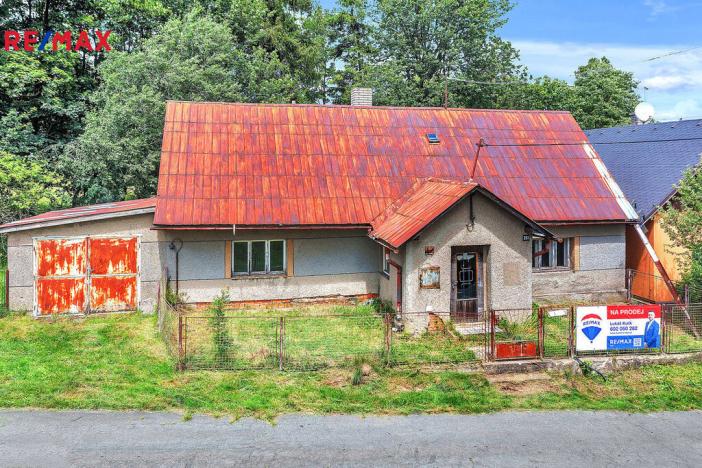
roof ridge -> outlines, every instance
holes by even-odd
[[[439,107],[417,106],[381,106],[377,105],[365,106],[361,106],[346,104],[325,104],[303,103],[255,103],[235,102],[213,101],[166,100],[167,103],[178,103],[216,105],[252,107],[315,107],[327,109],[343,108],[360,109],[387,109],[410,110],[452,111],[465,111],[480,112],[503,113],[515,113],[538,114],[546,113],[557,114],[572,114],[568,111],[564,110],[513,109],[464,108],[456,107]]]

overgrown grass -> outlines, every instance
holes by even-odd
[[[285,310],[253,310],[231,311],[217,320],[218,328],[213,327],[211,312],[199,311],[190,313],[187,320],[186,366],[196,369],[210,368],[223,369],[278,368],[278,358],[278,333],[284,329],[284,368],[301,370],[352,365],[358,357],[375,363],[388,362],[385,353],[384,319],[370,306],[324,306],[314,306]],[[427,364],[441,362],[461,363],[477,359],[473,351],[475,344],[456,335],[424,335],[415,337],[408,334],[398,333],[393,338],[390,361],[399,364]],[[227,352],[223,352],[219,337],[225,332],[230,341]]]
[[[0,405],[4,407],[32,407],[66,409],[178,410],[186,414],[201,413],[239,417],[250,415],[269,419],[286,412],[406,414],[420,412],[478,413],[512,409],[616,409],[639,411],[702,408],[702,364],[651,367],[617,374],[606,382],[577,376],[551,375],[548,391],[527,395],[505,393],[489,383],[482,375],[448,371],[422,372],[405,368],[384,369],[378,365],[359,385],[352,385],[354,367],[313,372],[244,371],[230,372],[193,371],[177,373],[161,339],[156,334],[155,318],[131,314],[87,318],[83,320],[38,321],[20,315],[0,319]]]

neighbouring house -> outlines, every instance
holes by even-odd
[[[622,299],[625,294],[625,227],[636,215],[572,116],[568,112],[313,105],[288,105],[167,102],[157,198],[58,211],[0,226],[9,241],[10,299],[12,309],[33,310],[36,315],[127,309],[153,310],[164,277],[193,303],[209,303],[220,290],[228,287],[232,300],[241,302],[379,296],[391,300],[407,317],[430,310],[457,320],[477,320],[487,309],[530,309],[533,302]],[[426,325],[426,314],[408,324],[416,330]]]
[[[680,279],[678,258],[682,251],[672,245],[671,240],[663,228],[659,209],[669,201],[674,200],[676,193],[675,189],[685,170],[700,164],[702,157],[702,120],[685,120],[680,121],[589,130],[585,132],[628,199],[636,209],[648,240],[671,280],[676,283]],[[626,267],[632,270],[631,283],[632,294],[641,299],[656,302],[671,302],[675,299],[663,280],[652,259],[631,224],[627,229]]]

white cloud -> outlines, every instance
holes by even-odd
[[[644,0],[644,5],[650,9],[650,16],[655,17],[660,15],[666,13],[678,10],[680,7],[670,5],[664,0]]]
[[[513,45],[521,52],[521,61],[534,76],[547,75],[572,82],[574,78],[573,74],[577,67],[586,63],[589,58],[607,56],[616,67],[634,73],[635,78],[641,82],[639,93],[654,105],[657,110],[656,118],[660,120],[698,117],[702,115],[702,49],[696,49],[650,61],[648,59],[668,54],[673,51],[684,51],[692,46],[683,44],[676,46],[641,46],[593,43],[560,43],[544,41],[512,40]],[[643,86],[649,89],[644,91]]]

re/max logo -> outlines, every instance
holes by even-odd
[[[36,50],[43,51],[50,47],[53,52],[65,47],[65,51],[110,51],[111,47],[108,43],[108,39],[112,30],[103,31],[99,30],[94,30],[95,36],[95,41],[92,41],[88,31],[80,31],[75,37],[71,31],[60,32],[48,31],[40,38],[39,32],[35,30],[26,30],[21,33],[15,30],[8,30],[4,32],[4,51],[17,50],[34,51],[37,44]]]

